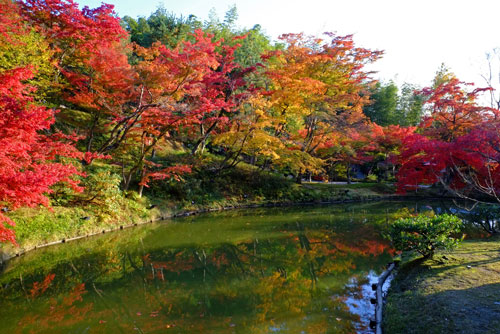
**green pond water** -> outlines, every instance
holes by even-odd
[[[388,222],[396,217],[401,210],[427,210],[445,206],[439,203],[388,202],[346,205],[238,210],[197,216],[151,224],[34,251],[8,262],[0,276],[0,333],[234,333],[370,333],[368,322],[374,311],[369,299],[373,296],[370,286],[393,256],[389,244],[382,236]]]

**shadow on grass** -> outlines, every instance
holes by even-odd
[[[451,253],[439,253],[432,259],[417,258],[402,265],[389,291],[384,318],[385,334],[449,334],[453,333],[466,334],[500,334],[500,273],[499,238],[492,238],[492,240],[465,242],[457,250]]]
[[[384,333],[390,334],[500,334],[500,283],[484,285],[474,288],[459,290],[448,290],[436,293],[426,294],[416,289],[407,290],[391,289],[389,298],[385,308]]]

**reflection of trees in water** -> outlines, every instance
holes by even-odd
[[[83,302],[83,297],[86,292],[84,283],[74,285],[73,288],[62,296],[45,298],[44,294],[55,278],[55,274],[50,274],[41,282],[34,282],[29,294],[26,295],[26,304],[21,307],[14,306],[10,311],[15,312],[21,315],[17,325],[10,328],[10,333],[36,333],[47,332],[52,328],[56,327],[63,328],[70,328],[85,321],[93,307],[93,302]]]
[[[63,333],[71,329],[90,328],[89,332],[115,332],[119,328],[124,332],[155,332],[176,326],[175,332],[231,333],[243,326],[250,333],[268,333],[270,328],[281,329],[290,333],[305,331],[309,333],[324,332],[327,327],[331,333],[352,333],[358,317],[350,312],[344,301],[345,285],[352,276],[381,265],[385,260],[376,258],[388,251],[388,244],[373,236],[379,235],[373,226],[351,217],[343,223],[323,221],[310,224],[295,222],[281,225],[278,230],[282,238],[268,239],[252,238],[243,242],[191,247],[119,252],[110,249],[98,255],[84,255],[67,263],[62,263],[52,268],[50,274],[56,275],[46,284],[45,278],[48,273],[41,272],[11,282],[5,294],[11,296],[6,304],[10,314],[26,314],[18,320],[27,328],[33,328],[33,332]],[[21,305],[13,296],[24,297],[23,287],[28,290],[43,291]]]
[[[476,238],[483,238],[500,232],[500,206],[495,203],[482,203],[474,202],[462,199],[456,199],[452,201],[437,200],[430,203],[415,203],[414,209],[405,212],[418,213],[427,211],[431,211],[437,214],[448,214],[455,215],[463,220],[465,227],[464,231],[469,237]],[[405,213],[404,209],[395,212],[396,215]]]
[[[203,315],[204,322],[211,322],[215,318],[220,320],[232,314],[233,321],[245,314],[247,325],[251,324],[252,332],[267,332],[270,326],[285,326],[289,329],[300,328],[309,332],[321,332],[328,328],[342,328],[342,332],[353,332],[353,321],[359,320],[350,313],[342,298],[334,296],[341,294],[341,288],[336,290],[317,286],[316,282],[322,277],[334,274],[348,276],[356,269],[356,258],[378,256],[387,250],[387,245],[370,239],[363,239],[363,232],[357,242],[351,245],[340,242],[340,236],[327,230],[307,230],[304,225],[297,223],[294,229],[287,228],[283,232],[286,236],[281,242],[254,239],[240,244],[226,244],[216,247],[197,248],[189,252],[148,253],[143,263],[144,271],[161,270],[161,274],[147,274],[148,279],[152,281],[181,282],[187,282],[190,278],[198,284],[203,284],[204,289],[194,289],[186,300],[180,297],[174,304],[184,306],[174,323],[179,323],[186,314]],[[194,297],[196,307],[192,309],[187,308]],[[186,262],[192,264],[187,268],[181,268]],[[169,316],[174,316],[176,311],[171,311]]]

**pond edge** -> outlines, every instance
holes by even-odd
[[[384,305],[383,286],[388,278],[396,267],[398,263],[397,262],[393,262],[389,264],[387,269],[380,275],[378,279],[378,283],[371,287],[376,291],[375,296],[376,294],[375,315],[375,334],[383,334],[382,326],[383,324],[383,313]]]
[[[211,212],[226,211],[230,210],[267,207],[290,207],[295,206],[318,205],[339,204],[358,203],[384,201],[413,200],[422,200],[423,198],[419,196],[397,195],[390,195],[386,196],[379,196],[367,198],[348,200],[315,201],[309,202],[291,202],[287,201],[283,202],[265,202],[257,204],[247,204],[228,206],[217,208],[212,208],[193,210],[187,210],[172,214],[160,214],[158,217],[147,219],[126,225],[120,225],[115,228],[107,229],[97,232],[78,236],[70,238],[66,238],[20,250],[10,254],[5,252],[0,249],[0,274],[2,271],[2,266],[14,257],[19,257],[27,253],[37,249],[82,239],[98,235],[146,224],[168,220],[175,218],[186,217],[199,214]],[[424,199],[430,200],[438,198],[429,197]],[[444,199],[441,196],[439,199]]]

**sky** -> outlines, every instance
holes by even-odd
[[[500,0],[309,0],[305,1],[289,0],[146,0],[107,0],[113,4],[119,16],[149,16],[161,3],[167,10],[179,15],[188,15],[193,14],[203,21],[207,19],[210,9],[214,8],[221,19],[233,3],[237,6],[239,17],[237,26],[250,28],[259,23],[270,38],[276,40],[281,33],[298,32],[315,35],[328,31],[342,35],[353,34],[357,46],[371,49],[384,50],[385,56],[368,69],[379,72],[373,77],[386,81],[393,80],[398,84],[406,82],[428,87],[441,63],[445,63],[462,81],[473,82],[480,86],[486,86],[481,76],[487,69],[486,53],[500,46]],[[94,7],[99,6],[101,0],[76,0],[79,4]]]

